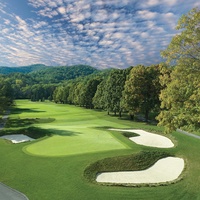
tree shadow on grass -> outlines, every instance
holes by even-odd
[[[144,116],[139,114],[138,114],[134,116],[133,119],[128,115],[123,115],[122,117],[118,117],[119,120],[123,120],[127,121],[140,123],[153,125],[157,126],[158,122],[154,117],[154,119],[152,118],[148,119],[148,121],[146,121]]]
[[[45,111],[38,110],[37,108],[28,109],[30,108],[13,108],[12,110],[12,114],[20,114],[24,112],[29,113],[33,112],[31,113],[47,112]]]
[[[106,130],[115,128],[116,127],[106,126],[100,126],[98,127],[94,127],[95,129]]]
[[[4,129],[0,131],[0,136],[7,135],[15,135],[22,134],[30,137],[34,139],[38,139],[46,136],[50,136],[49,137],[54,135],[65,136],[76,136],[82,133],[78,132],[75,132],[66,130],[48,129],[44,129],[37,127],[32,126],[27,128],[12,129]]]
[[[17,118],[13,118],[15,119],[8,119],[5,126],[7,128],[12,128],[25,127],[29,126],[33,124],[44,123],[50,123],[56,120],[54,119],[56,118],[27,118],[23,119]]]
[[[127,133],[126,131],[115,131],[123,135],[128,138],[132,137],[136,137],[140,135],[133,132],[128,132],[128,131],[130,128],[117,128],[119,130],[121,129],[126,130],[127,129]],[[116,128],[107,126],[102,126],[100,127],[94,127],[97,129],[103,130],[116,129]]]
[[[48,130],[36,127],[27,127],[29,128],[25,128],[13,129],[15,130],[11,129],[4,129],[0,131],[0,136],[7,135],[15,135],[22,134],[30,137],[34,139],[43,138],[41,137],[50,136],[53,134]]]
[[[49,132],[51,132],[51,135],[68,136],[77,136],[81,134],[83,133],[77,132],[66,130],[62,130],[52,129],[48,129]]]

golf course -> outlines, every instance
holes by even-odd
[[[0,138],[0,159],[2,164],[0,166],[0,182],[22,193],[30,200],[97,200],[138,200],[142,199],[155,200],[170,200],[174,199],[189,200],[200,200],[200,193],[199,189],[200,181],[200,140],[178,132],[173,132],[172,134],[164,135],[164,128],[142,122],[137,122],[126,119],[126,115],[121,118],[107,115],[107,112],[83,108],[78,106],[62,104],[57,104],[48,101],[42,102],[32,102],[28,100],[16,100],[14,105],[10,111],[8,118],[4,127],[0,132],[0,136],[24,134],[32,140],[15,144],[4,138]],[[177,179],[170,181],[153,184],[144,183],[136,184],[108,184],[95,181],[97,174],[102,172],[125,171],[134,171],[145,170],[151,167],[159,160],[168,157],[174,157],[182,159],[181,161],[184,165],[183,169]],[[135,139],[139,136],[147,135],[151,136],[150,131],[154,137],[166,138],[170,146],[166,147],[161,145],[157,147],[145,145]]]

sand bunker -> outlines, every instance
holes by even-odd
[[[1,138],[6,139],[12,141],[12,143],[18,143],[30,141],[33,141],[34,139],[22,134],[18,134],[14,135],[5,135],[0,137]]]
[[[174,147],[174,145],[170,139],[164,136],[163,136],[156,134],[141,130],[131,130],[113,129],[108,129],[110,130],[119,131],[128,132],[132,132],[137,134],[140,136],[132,137],[128,138],[138,144],[152,147],[163,148],[170,148]]]
[[[126,184],[130,183],[131,184],[139,184],[144,183],[142,184],[155,183],[161,183],[173,181],[177,179],[180,175],[182,172],[184,168],[184,160],[181,158],[172,157],[168,157],[159,160],[151,167],[145,170],[139,171],[133,171],[113,172],[107,172],[99,174],[96,179],[97,182],[111,183]]]
[[[184,160],[181,158],[172,157],[168,157],[159,160],[151,167],[145,170],[139,171],[129,171],[113,172],[109,172],[101,173],[97,176],[96,181],[99,182],[119,184],[154,184],[159,183],[170,182],[175,180],[179,177],[182,172],[184,168]],[[165,148],[169,148],[174,147],[174,145],[170,139],[166,137],[156,134],[141,130],[130,130],[112,129],[108,129],[110,130],[128,132],[130,132],[138,134],[138,136],[128,138],[138,144],[152,147]]]

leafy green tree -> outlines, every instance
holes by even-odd
[[[159,98],[160,88],[159,79],[160,71],[158,66],[152,66],[148,67],[140,66],[136,66],[131,69],[128,79],[126,80],[122,98],[121,102],[121,106],[122,106],[124,110],[128,111],[132,119],[134,115],[138,113],[144,113],[145,115],[145,120],[148,121],[150,111],[151,111],[157,107],[158,107],[159,103],[160,103]]]
[[[31,86],[29,93],[30,91],[30,97],[28,97],[32,100],[30,101],[43,101],[49,99],[47,100],[52,100],[53,98],[53,93],[55,89],[55,85],[53,84],[33,84],[35,85]]]
[[[1,112],[5,110],[11,105],[12,105],[14,98],[13,94],[13,90],[9,82],[4,78],[0,78],[0,110]]]
[[[85,98],[86,85],[85,81],[79,81],[76,85],[73,92],[73,104],[81,106],[85,106],[85,100],[86,96]]]
[[[173,38],[167,49],[161,52],[162,56],[167,59],[167,64],[174,64],[175,66],[172,70],[169,81],[166,83],[166,87],[162,91],[160,97],[162,110],[157,118],[159,121],[159,125],[165,126],[166,132],[170,132],[179,128],[190,130],[199,130],[200,126],[200,83],[199,79],[200,75],[200,10],[196,8],[190,11],[187,15],[183,15],[180,19],[177,26],[177,30],[182,30],[182,32],[173,37]]]
[[[105,111],[106,107],[107,109],[105,96],[106,86],[106,79],[104,79],[97,87],[96,93],[95,94],[92,100],[92,102],[94,106],[94,108],[100,109],[104,109]]]
[[[84,92],[82,93],[84,100],[84,104],[86,108],[90,108],[90,109],[94,108],[93,101],[92,103],[93,97],[94,97],[97,90],[98,85],[99,85],[102,80],[99,78],[93,78],[88,81],[87,82]]]
[[[124,70],[121,70],[115,69],[111,71],[106,82],[105,96],[107,109],[109,111],[114,112],[115,116],[117,112],[118,112],[121,118],[121,109],[120,102],[122,95],[122,91],[124,90],[124,86],[126,79],[126,74]]]
[[[79,80],[75,80],[71,82],[68,93],[67,103],[76,105],[80,105],[80,106],[82,105],[81,98],[81,94],[79,93],[82,93],[84,84]]]
[[[64,91],[64,87],[62,86],[60,86],[56,88],[53,93],[53,101],[56,103],[63,103],[64,99],[63,98],[64,94],[63,96]]]

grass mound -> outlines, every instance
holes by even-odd
[[[97,174],[99,173],[106,172],[128,171],[133,171],[144,170],[150,167],[154,164],[160,159],[165,157],[172,156],[172,154],[164,152],[158,151],[141,151],[140,153],[136,154],[114,157],[110,158],[106,158],[102,160],[100,160],[90,165],[85,169],[84,174],[84,175],[88,181],[95,182]]]

